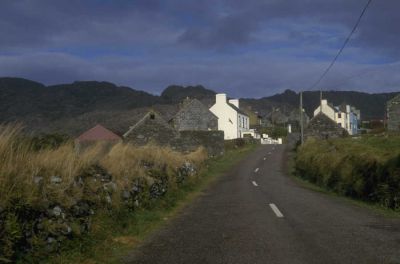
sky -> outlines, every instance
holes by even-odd
[[[156,94],[160,93],[169,85],[201,85],[219,92],[225,92],[234,97],[263,97],[291,89],[296,91],[309,90],[332,60],[348,35],[368,0],[112,0],[2,0],[0,11],[0,76],[21,77],[41,82],[48,85],[88,80],[107,81]],[[330,90],[355,90],[367,92],[387,92],[400,91],[400,0],[373,0],[359,26],[333,68],[315,89]]]

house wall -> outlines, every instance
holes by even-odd
[[[210,112],[208,108],[203,105],[202,103],[197,100],[192,100],[177,113],[173,120],[173,125],[178,131],[193,130],[201,130],[205,131],[210,130],[218,130],[218,119],[215,115]]]
[[[152,143],[162,146],[170,145],[172,141],[179,137],[179,133],[172,127],[167,124],[157,113],[153,115],[146,115],[145,117],[139,125],[137,125],[127,133],[124,136],[124,140],[132,143],[136,145],[140,146]]]
[[[347,114],[344,112],[338,112],[336,113],[335,114],[335,119],[334,119],[340,127],[341,127],[347,130],[348,129],[347,118]]]
[[[144,118],[132,127],[130,129],[124,136],[124,140],[135,145],[140,146],[146,145],[150,143],[156,144],[160,146],[166,146],[178,151],[187,152],[193,151],[202,146],[206,149],[209,155],[216,156],[224,153],[224,132],[216,130],[205,131],[203,130],[198,130],[178,131],[171,126],[166,122],[157,114],[147,114]]]
[[[218,117],[218,130],[224,131],[224,139],[234,139],[240,137],[238,127],[238,115],[236,111],[231,107],[227,103],[226,94],[216,94],[216,102],[210,109],[211,112]]]
[[[178,151],[189,152],[193,151],[202,146],[205,148],[210,156],[218,156],[224,153],[224,131],[180,131],[180,137],[172,143],[172,147]]]
[[[239,113],[237,114],[238,118],[238,133],[239,137],[243,137],[243,135],[249,132],[250,120],[248,116],[243,115]]]
[[[304,132],[305,139],[312,138],[318,138],[322,139],[342,137],[348,134],[346,130],[345,129],[338,126],[336,122],[331,119],[324,114],[323,113],[319,113],[318,115],[311,119]]]
[[[348,131],[350,135],[356,135],[358,132],[358,117],[356,113],[350,112],[349,115],[349,127]]]
[[[393,131],[400,131],[400,95],[399,95],[387,103],[387,126],[388,130]]]
[[[346,129],[349,134],[350,135],[354,135],[358,133],[358,114],[355,108],[350,106],[351,105],[346,105],[346,112],[341,112],[335,113],[336,118],[336,122],[341,125],[342,128]]]
[[[314,112],[314,117],[318,115],[321,111],[320,110],[322,105],[322,113],[333,121],[337,123],[340,127],[346,130],[350,135],[354,135],[358,133],[358,125],[359,121],[360,111],[349,105],[346,105],[344,109],[335,106],[336,111],[328,104],[327,100],[322,100],[321,105],[317,107]]]
[[[321,112],[320,110],[322,105],[322,113],[323,113],[332,120],[336,121],[335,120],[335,112],[333,108],[329,105],[328,104],[327,100],[322,100],[320,106],[317,107],[314,112],[314,116],[316,116]]]

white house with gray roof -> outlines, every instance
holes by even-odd
[[[224,131],[224,139],[231,139],[242,138],[245,134],[249,134],[250,130],[249,128],[250,124],[249,116],[244,112],[240,110],[239,103],[239,99],[233,99],[227,100],[227,95],[222,93],[220,94],[216,94],[216,101],[214,105],[209,109],[213,114],[218,117],[218,130]]]

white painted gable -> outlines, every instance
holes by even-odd
[[[239,108],[239,99],[231,99],[228,103],[226,94],[220,93],[222,94],[216,94],[216,103],[209,110],[218,117],[218,130],[224,131],[224,139],[234,139],[238,138],[243,137],[243,133],[249,131],[249,116],[240,113],[235,107]]]

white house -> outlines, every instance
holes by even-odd
[[[250,123],[249,116],[239,109],[239,99],[232,99],[228,101],[226,94],[220,94],[216,94],[216,101],[214,105],[210,109],[211,112],[218,117],[218,130],[224,131],[224,139],[231,139],[242,138],[245,134],[250,132],[249,127]]]
[[[358,133],[358,127],[360,120],[360,110],[359,110],[352,106],[343,104],[339,106],[334,106],[329,104],[327,100],[323,99],[320,105],[314,111],[314,116],[321,112],[321,108],[324,114],[334,121],[341,127],[347,130],[350,135],[354,135]]]

